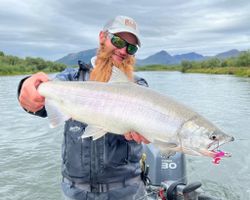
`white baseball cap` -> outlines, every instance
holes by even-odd
[[[139,47],[141,47],[141,43],[139,37],[139,31],[138,26],[134,19],[131,18],[126,16],[116,16],[116,17],[106,23],[103,29],[103,31],[107,31],[114,34],[116,33],[123,32],[128,32],[136,36],[138,43]]]

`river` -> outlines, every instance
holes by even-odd
[[[137,72],[138,75],[146,78],[151,88],[160,92],[166,94],[187,105],[214,123],[226,132],[234,136],[236,140],[230,144],[226,144],[222,149],[232,153],[233,157],[223,159],[219,165],[213,164],[210,158],[190,156],[186,156],[187,162],[187,177],[188,181],[200,181],[204,184],[202,188],[207,191],[207,193],[225,200],[250,199],[250,158],[249,154],[250,150],[250,79],[226,75],[186,74],[178,72]],[[25,113],[18,103],[16,96],[16,90],[18,83],[24,76],[5,76],[0,78],[1,83],[0,88],[0,110],[1,114],[0,129],[0,199],[7,200],[26,200],[43,199],[50,200],[61,199],[60,181],[61,181],[60,169],[61,161],[61,147],[63,127],[52,129],[48,128],[48,121]]]

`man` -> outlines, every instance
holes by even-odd
[[[95,141],[90,138],[82,139],[78,136],[81,136],[87,125],[73,119],[69,119],[65,124],[63,151],[62,176],[63,176],[62,189],[67,199],[85,200],[86,199],[108,199],[112,200],[123,199],[136,199],[145,196],[145,188],[141,179],[141,171],[139,162],[141,157],[142,149],[141,142],[148,143],[146,139],[139,134],[134,132],[125,133],[125,136],[109,133]],[[125,73],[131,81],[134,81],[133,70],[133,66],[135,62],[135,53],[140,45],[139,32],[137,24],[132,18],[124,16],[117,16],[106,24],[99,35],[99,39],[100,47],[95,58],[91,60],[93,68],[90,74],[82,76],[74,69],[67,69],[56,76],[57,79],[65,81],[82,81],[86,80],[107,82],[110,78],[113,66],[117,67]],[[21,80],[18,91],[20,105],[28,112],[43,117],[47,116],[46,110],[44,106],[45,99],[36,91],[40,83],[48,81],[48,76],[41,72]],[[137,78],[137,83],[146,85],[146,81]]]

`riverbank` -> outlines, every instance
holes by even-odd
[[[188,73],[198,73],[215,74],[226,74],[233,75],[241,77],[250,77],[250,66],[249,68],[245,67],[218,67],[216,68],[211,68],[201,69],[203,68],[197,69],[189,69],[185,71]]]
[[[216,74],[224,74],[233,75],[241,77],[250,77],[250,67],[218,67],[200,68],[185,68],[182,66],[177,66],[159,65],[150,65],[148,66],[138,67],[137,66],[136,71],[179,71],[185,73],[197,73]]]
[[[225,59],[221,59],[213,57],[209,59],[200,61],[191,61],[185,60],[178,64],[172,65],[153,65],[139,66],[135,67],[136,71],[179,71],[185,73],[196,73],[219,74],[228,74],[243,77],[250,77],[250,50],[243,52],[237,57],[232,57]],[[64,64],[48,61],[46,61],[41,58],[35,58],[27,57],[24,59],[13,56],[6,55],[0,51],[0,76],[18,75],[31,74],[41,71],[48,73],[54,73],[62,71],[68,66]]]
[[[180,71],[184,73],[197,73],[218,74],[228,74],[243,77],[250,77],[250,50],[241,53],[236,57],[231,57],[224,59],[220,59],[216,57],[212,57],[208,59],[199,61],[195,61],[183,60],[180,64],[172,65],[151,65],[139,67],[135,68],[139,71],[160,71],[164,70],[173,71]]]
[[[136,71],[179,71],[183,73],[196,73],[215,74],[223,74],[234,75],[240,77],[250,77],[250,67],[226,67],[206,68],[194,68],[186,69],[185,72],[181,66],[175,66],[155,65],[149,65],[151,66],[138,67],[137,66]],[[27,71],[11,70],[10,71],[3,73],[0,72],[0,76],[5,76],[24,75],[33,74],[39,71],[37,70]],[[48,73],[56,73],[60,71],[44,69],[46,70],[42,70],[43,72]]]
[[[59,71],[57,70],[46,69],[44,70],[39,70],[23,71],[12,71],[4,72],[4,73],[0,71],[0,76],[9,76],[24,75],[31,75],[41,71],[47,74],[56,73],[57,73],[64,70],[64,67],[63,69]]]
[[[35,73],[39,71],[43,71],[47,73],[51,73],[61,71],[67,67],[65,64],[58,63],[50,61],[43,60],[42,58],[34,58],[28,57],[24,58],[20,58],[16,56],[9,55],[5,55],[4,53],[0,51],[0,76],[21,75],[27,74],[31,74]]]

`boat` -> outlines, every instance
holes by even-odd
[[[186,159],[184,154],[178,152],[172,155],[165,155],[161,153],[159,149],[155,148],[152,144],[143,145],[143,153],[141,161],[142,173],[142,178],[146,186],[147,194],[143,197],[137,199],[145,199],[146,196],[148,200],[219,200],[219,199],[206,194],[205,190],[202,187],[202,183],[199,181],[188,183],[187,176],[186,163]]]

